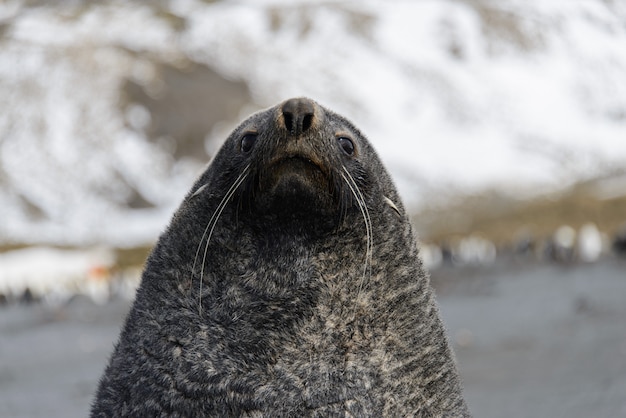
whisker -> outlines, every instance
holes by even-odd
[[[360,295],[369,273],[371,277],[371,264],[373,253],[373,244],[371,219],[364,197],[354,179],[344,165],[343,169],[345,173],[341,173],[341,175],[350,189],[358,205],[364,220],[366,228],[366,254],[363,274],[357,291],[356,300]]]
[[[203,254],[201,270],[200,271],[199,296],[199,314],[202,310],[202,288],[205,264],[210,240],[218,220],[226,206],[238,188],[245,180],[248,174],[249,164],[242,171],[233,183],[224,196],[207,224],[200,241],[194,258],[194,262],[192,266],[192,279],[196,272],[196,265],[202,244],[203,240],[207,237]]]
[[[364,212],[364,218],[366,225],[366,232],[368,227],[370,232],[367,232],[369,237],[368,243],[369,255],[370,269],[371,267],[371,260],[373,256],[373,231],[370,214],[363,195],[355,180],[345,167],[344,165],[343,168],[352,184],[358,195],[357,200],[361,202],[362,206],[361,210]]]
[[[207,233],[212,222],[213,222],[218,210],[225,202],[228,198],[229,194],[237,188],[239,180],[243,178],[247,174],[246,172],[250,165],[247,165],[242,172],[233,183],[220,202],[220,203],[213,214],[206,227],[201,238],[200,243],[196,252],[192,269],[192,273],[195,273],[195,268],[198,256],[200,251],[201,245]]]

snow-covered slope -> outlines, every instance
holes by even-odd
[[[256,106],[269,106],[290,96],[307,95],[349,117],[366,132],[393,173],[405,199],[414,208],[461,193],[471,194],[487,188],[529,194],[561,188],[578,181],[626,167],[626,9],[623,2],[594,0],[566,1],[371,1],[349,2],[267,1],[206,2],[183,0],[168,2],[108,2],[32,7],[13,0],[0,5],[0,178],[0,243],[25,242],[137,244],[155,239],[204,162],[174,159],[164,143],[149,138],[147,126],[154,116],[141,105],[123,105],[122,88],[129,79],[158,98],[161,79],[156,67],[160,62],[183,67],[189,63],[203,64],[230,78],[245,80],[252,93],[251,107],[207,132],[207,150],[214,150],[232,123]],[[136,209],[131,203],[138,196],[147,203]],[[219,105],[221,97],[206,98]]]

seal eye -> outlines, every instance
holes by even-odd
[[[344,152],[348,155],[353,155],[355,150],[354,144],[352,140],[346,137],[338,137],[338,142]]]
[[[241,149],[242,152],[246,153],[250,152],[254,145],[256,141],[258,134],[253,132],[249,132],[243,135],[240,143]]]

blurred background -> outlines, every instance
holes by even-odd
[[[470,408],[476,416],[626,417],[626,2],[619,0],[520,0],[322,1],[251,0],[71,1],[7,0],[0,4],[0,416],[86,416],[90,400],[138,283],[144,259],[188,189],[231,130],[248,114],[294,96],[307,96],[348,117],[368,135],[393,177],[412,216],[458,359]]]

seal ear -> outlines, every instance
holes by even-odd
[[[386,204],[392,208],[396,213],[400,218],[402,216],[399,209],[398,208],[393,201],[386,196],[383,195],[383,198]]]
[[[190,197],[190,199],[195,197],[201,193],[208,187],[208,183],[199,187]]]

